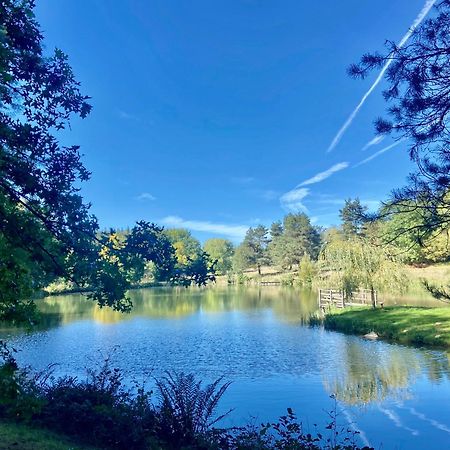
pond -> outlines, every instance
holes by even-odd
[[[45,319],[41,328],[28,333],[15,330],[2,330],[1,337],[7,337],[19,351],[18,361],[39,370],[52,363],[57,363],[56,373],[84,376],[86,367],[110,354],[114,365],[123,369],[129,382],[133,379],[142,379],[148,374],[158,377],[166,370],[193,372],[207,382],[222,376],[233,383],[220,404],[222,409],[234,408],[225,425],[238,425],[250,421],[261,422],[275,419],[286,412],[287,407],[292,407],[306,427],[313,430],[316,423],[322,429],[328,421],[327,411],[334,409],[334,401],[329,397],[335,394],[339,422],[359,431],[361,443],[384,449],[450,449],[450,355],[445,352],[407,347],[330,332],[306,324],[308,316],[317,308],[316,293],[280,287],[216,287],[204,289],[179,289],[157,288],[132,291],[133,313],[124,315],[107,309],[101,309],[79,295],[56,296],[37,301]]]

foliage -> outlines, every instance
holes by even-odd
[[[250,267],[256,267],[258,270],[258,274],[261,275],[261,266],[268,264],[270,260],[268,252],[268,245],[270,241],[268,234],[268,230],[264,225],[260,225],[254,228],[249,228],[241,245],[236,248],[233,264],[234,270],[238,272]]]
[[[201,255],[202,251],[200,242],[192,236],[192,235],[188,230],[181,228],[177,228],[175,229],[168,229],[164,232],[175,249],[175,254],[177,262],[177,267],[181,268],[181,267],[189,265],[189,262],[195,260]]]
[[[251,425],[244,427],[238,428],[231,432],[225,430],[221,435],[220,448],[226,450],[236,449],[259,450],[279,449],[302,450],[359,450],[372,450],[368,447],[358,447],[356,443],[357,437],[359,433],[351,429],[347,426],[339,426],[338,421],[337,405],[335,400],[334,408],[329,414],[330,420],[326,428],[329,432],[325,433],[316,432],[312,433],[305,431],[303,424],[299,422],[296,415],[291,408],[287,408],[287,414],[281,416],[277,422],[265,423],[258,427]]]
[[[232,260],[234,252],[234,246],[229,240],[217,238],[213,238],[205,241],[203,246],[203,250],[209,255],[209,259],[211,263],[215,262],[215,268],[218,274],[225,274],[231,270],[232,266]]]
[[[311,224],[309,217],[303,213],[297,214],[289,214],[284,217],[283,221],[282,232],[275,237],[271,243],[270,250],[273,260],[278,264],[284,268],[289,268],[295,264],[299,264],[304,255],[308,255],[313,260],[317,259],[321,243],[321,239],[319,230]]]
[[[381,246],[375,245],[366,239],[356,238],[349,240],[331,242],[324,247],[319,260],[321,268],[322,276],[333,287],[337,286],[349,295],[353,291],[359,288],[366,288],[372,291],[388,289],[392,292],[401,291],[405,288],[405,277],[401,267]]]
[[[302,258],[299,265],[298,274],[298,281],[300,285],[307,286],[311,286],[316,278],[318,274],[317,264],[313,261],[311,259],[309,255],[305,254]]]
[[[441,308],[407,307],[397,306],[373,309],[367,309],[353,308],[340,311],[335,311],[325,316],[324,323],[325,327],[332,330],[362,335],[374,331],[382,338],[405,344],[421,345],[450,348],[450,308],[446,307]]]
[[[339,212],[340,217],[342,222],[342,231],[344,235],[347,239],[357,236],[362,236],[364,233],[364,227],[367,221],[366,215],[367,211],[367,207],[363,206],[360,201],[358,197],[353,200],[349,199],[345,200],[345,203],[343,207]]]
[[[51,56],[44,55],[42,34],[33,12],[35,4],[33,0],[1,0],[0,14],[0,320],[32,319],[33,304],[26,300],[36,291],[58,278],[62,278],[83,289],[89,288],[91,298],[101,306],[107,305],[121,311],[129,311],[131,304],[125,293],[131,285],[143,276],[145,265],[151,261],[155,265],[159,276],[168,279],[174,265],[173,249],[162,233],[162,229],[152,224],[140,221],[125,237],[116,233],[100,233],[96,218],[89,211],[90,205],[85,203],[79,193],[79,185],[89,179],[90,174],[81,161],[79,147],[62,145],[57,138],[58,131],[68,128],[72,117],[86,118],[91,109],[88,97],[82,94],[65,54],[57,48]],[[203,273],[193,275],[191,266],[188,274],[177,273],[175,278],[187,283],[187,279],[203,281],[207,278]]]
[[[203,388],[201,381],[196,380],[193,374],[178,373],[178,374],[167,372],[164,378],[157,380],[157,386],[161,399],[161,404],[159,420],[159,431],[163,439],[176,447],[195,444],[199,436],[206,434],[211,427],[226,416],[229,412],[215,417],[219,401],[229,386],[229,382],[221,384],[221,377]]]
[[[214,427],[224,415],[216,416],[215,412],[219,402],[229,385],[219,379],[205,387],[191,374],[175,374],[167,372],[166,376],[156,381],[160,402],[156,405],[151,402],[152,394],[139,384],[134,391],[124,387],[121,371],[112,368],[108,358],[98,370],[90,370],[86,379],[81,381],[73,377],[54,378],[48,373],[33,376],[29,371],[19,371],[24,375],[17,379],[16,374],[19,370],[9,350],[4,345],[1,355],[4,363],[13,362],[15,368],[9,372],[1,372],[3,385],[15,380],[20,391],[24,391],[26,386],[33,385],[32,396],[27,400],[40,403],[40,408],[30,411],[29,417],[15,416],[17,408],[0,410],[0,418],[27,424],[31,417],[33,426],[41,426],[57,432],[64,438],[69,435],[74,441],[89,445],[112,449],[134,449],[165,448],[170,449],[193,448],[233,450],[244,449],[250,450],[280,448],[317,450],[322,449],[358,449],[355,443],[357,433],[338,425],[336,407],[330,414],[330,420],[326,428],[329,432],[311,434],[305,431],[291,409],[277,421],[256,427],[252,425],[236,428],[219,429]],[[23,427],[24,433],[44,439],[37,444],[43,445],[49,433],[39,432],[35,429]]]
[[[41,394],[45,400],[45,405],[36,420],[52,430],[76,437],[85,442],[95,445],[111,448],[130,448],[134,449],[146,447],[149,440],[146,431],[155,427],[156,415],[150,404],[150,394],[142,388],[138,389],[137,396],[132,396],[129,390],[124,387],[121,372],[110,367],[109,361],[105,360],[104,364],[98,371],[89,370],[87,380],[79,381],[73,377],[64,377],[44,386]]]
[[[425,236],[423,232],[423,217],[418,210],[404,211],[393,205],[387,205],[383,211],[390,210],[386,219],[379,222],[380,226],[379,234],[385,245],[391,246],[393,252],[397,254],[400,259],[407,263],[429,263],[442,262],[448,260],[449,256],[449,242],[448,229],[443,229],[431,230]]]
[[[29,379],[27,371],[19,368],[14,357],[15,349],[9,347],[2,341],[0,341],[0,360],[2,364],[0,367],[0,417],[12,417],[22,420],[28,420],[41,409],[43,403],[38,394],[38,390],[36,386],[36,380]]]
[[[394,133],[399,140],[408,140],[410,157],[417,164],[417,172],[411,175],[408,186],[394,193],[393,202],[405,211],[419,211],[423,216],[423,232],[441,227],[448,228],[450,217],[450,200],[448,193],[450,186],[450,153],[448,147],[450,136],[448,127],[450,94],[449,87],[450,45],[448,39],[450,32],[450,0],[444,0],[437,3],[436,16],[423,22],[413,33],[409,43],[400,48],[390,41],[386,56],[377,53],[364,55],[359,64],[350,66],[349,72],[354,77],[365,77],[369,72],[390,62],[385,76],[388,86],[384,93],[385,100],[389,103],[389,119],[381,118],[376,121],[376,131],[383,134]]]

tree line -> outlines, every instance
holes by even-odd
[[[157,276],[184,284],[208,282],[211,274],[207,267],[213,261],[220,273],[254,267],[260,272],[263,265],[276,264],[284,268],[300,265],[303,272],[310,273],[311,262],[327,259],[338,274],[346,272],[339,265],[349,261],[364,262],[374,268],[380,265],[374,262],[382,254],[385,261],[401,261],[417,264],[448,260],[448,231],[450,226],[449,75],[450,0],[437,1],[434,16],[417,27],[407,44],[400,48],[389,42],[385,54],[367,54],[349,68],[349,75],[362,78],[387,64],[385,98],[388,104],[388,116],[377,120],[375,125],[378,135],[391,135],[409,144],[409,154],[416,167],[404,187],[396,190],[375,217],[370,217],[357,200],[347,201],[341,214],[342,226],[335,229],[322,230],[312,225],[306,214],[290,214],[269,229],[261,225],[248,230],[243,242],[234,249],[228,241],[218,240],[209,242],[196,259],[183,259],[193,248],[184,247],[183,240],[166,233],[156,225],[142,221],[136,223],[122,241],[115,241],[110,233],[100,233],[98,221],[79,192],[79,185],[89,179],[90,173],[83,163],[78,145],[63,145],[58,138],[60,130],[68,128],[73,117],[87,118],[91,110],[90,97],[83,93],[65,54],[59,48],[48,54],[44,50],[44,37],[34,14],[35,2],[31,0],[1,0],[0,21],[0,318],[27,317],[34,304],[28,300],[35,291],[58,277],[90,290],[89,296],[98,303],[123,311],[132,307],[126,293],[132,283],[145,275],[146,269],[150,264]],[[445,288],[432,288],[434,295],[450,299],[450,294]],[[367,255],[367,249],[372,249],[373,261]],[[345,270],[351,274],[356,263]],[[371,279],[377,279],[376,272],[372,272]]]

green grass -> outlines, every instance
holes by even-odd
[[[435,308],[396,306],[375,309],[363,308],[355,308],[332,311],[326,315],[323,322],[326,329],[352,334],[363,335],[372,331],[376,332],[380,338],[404,344],[445,348],[450,348],[450,307]]]
[[[6,422],[0,422],[0,450],[10,450],[14,449],[27,450],[74,450],[89,449],[93,450],[91,447],[75,444],[65,437],[43,429],[35,428],[22,424],[18,424]]]

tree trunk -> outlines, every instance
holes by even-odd
[[[261,265],[260,267],[259,263],[257,267],[259,276],[261,276]]]
[[[376,297],[375,292],[373,286],[371,286],[371,298],[372,306],[375,310],[376,306]]]

